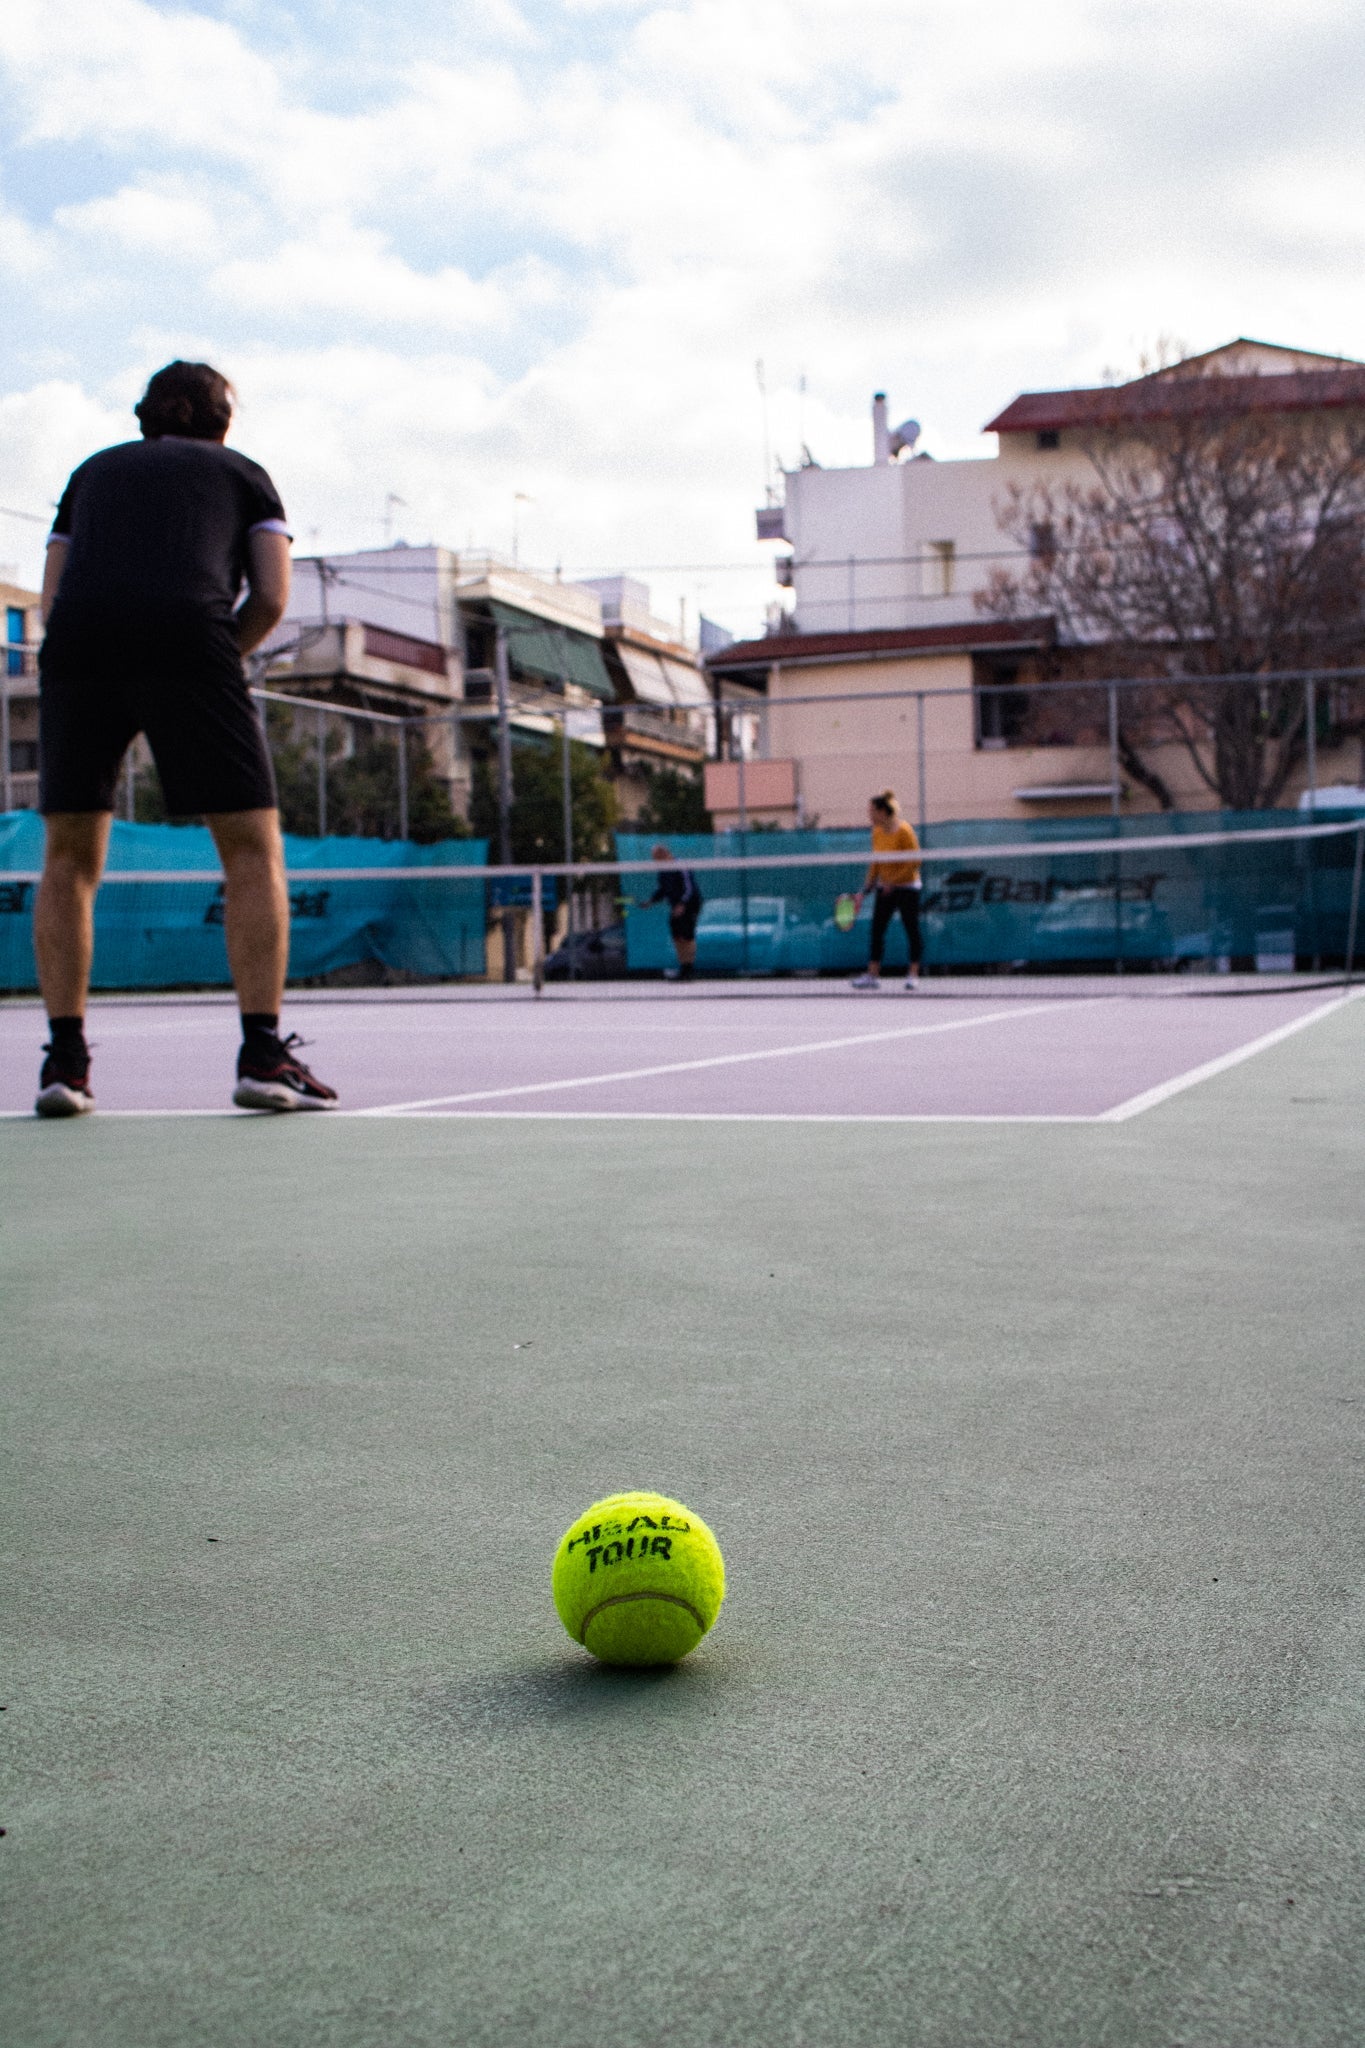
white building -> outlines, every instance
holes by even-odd
[[[1024,553],[998,523],[1013,487],[1094,483],[1094,472],[1082,446],[1086,429],[1151,414],[1170,384],[1209,376],[1253,380],[1266,410],[1310,410],[1334,400],[1324,392],[1324,378],[1345,370],[1358,386],[1362,366],[1339,359],[1240,338],[1223,347],[1123,385],[1022,395],[986,425],[999,439],[995,457],[940,462],[914,451],[920,428],[911,420],[892,430],[884,394],[873,397],[871,465],[830,470],[813,464],[785,473],[784,503],[757,513],[759,539],[786,540],[792,552],[777,559],[777,582],[795,593],[789,629],[808,634],[942,627],[980,618],[973,599],[996,566],[1021,565]]]

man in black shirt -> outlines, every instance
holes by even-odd
[[[694,973],[696,950],[695,932],[704,899],[694,874],[686,868],[664,867],[659,872],[655,889],[645,907],[665,900],[668,904],[670,933],[679,963],[676,978],[689,981]],[[672,861],[671,851],[665,844],[655,844],[651,857],[657,862]]]
[[[223,445],[232,412],[227,382],[209,365],[175,362],[153,376],[136,411],[144,439],[104,450],[76,469],[65,488],[49,540],[43,586],[46,635],[40,654],[40,806],[47,822],[44,870],[35,908],[34,944],[50,1032],[36,1108],[44,1116],[71,1116],[94,1108],[83,1019],[93,947],[93,907],[108,844],[116,783],[124,753],[140,731],[148,738],[170,813],[205,816],[224,866],[226,947],[244,1025],[234,1102],[256,1109],[328,1108],[337,1098],[298,1060],[295,1040],[277,1035],[289,939],[289,906],[273,773],[259,718],[247,690],[240,657],[260,643],[284,614],[290,579],[289,534],[281,501],[264,469]]]

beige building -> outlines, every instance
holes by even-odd
[[[825,470],[811,464],[785,476],[785,502],[758,513],[759,537],[789,543],[776,574],[795,599],[781,629],[759,640],[729,646],[707,660],[719,698],[739,707],[722,716],[722,760],[707,768],[708,800],[718,827],[740,820],[843,827],[862,823],[869,794],[893,786],[907,814],[922,821],[1157,811],[1157,796],[1123,768],[1112,727],[1109,692],[1093,689],[1048,697],[1057,676],[1095,674],[1098,649],[1062,649],[1048,617],[1002,623],[983,616],[977,601],[995,569],[1023,566],[1029,557],[1000,525],[1013,489],[1095,482],[1084,441],[1089,430],[1172,414],[1201,403],[1215,375],[1220,408],[1232,397],[1249,411],[1365,413],[1365,365],[1241,340],[1127,385],[1022,395],[988,424],[999,440],[994,459],[939,463],[916,453],[916,422],[891,430],[883,396],[873,402],[873,463],[862,469]],[[1323,679],[1320,741],[1281,799],[1292,806],[1312,783],[1319,790],[1365,782],[1359,739],[1336,742],[1330,681]],[[1182,745],[1142,748],[1179,809],[1213,809],[1217,802]],[[1057,731],[1048,734],[1048,701],[1058,705]]]
[[[6,581],[0,581],[0,604],[4,606],[5,628],[3,671],[0,675],[0,806],[6,811],[36,808],[38,791],[38,740],[37,651],[41,636],[40,593]]]

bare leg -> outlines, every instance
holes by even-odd
[[[35,904],[34,943],[41,992],[48,1017],[84,1016],[93,949],[93,904],[105,860],[112,818],[111,812],[55,813],[47,817],[44,866]]]
[[[680,967],[690,969],[695,965],[696,951],[696,944],[695,940],[678,939],[675,943],[675,949]]]
[[[278,1014],[283,998],[289,947],[289,909],[283,849],[278,814],[273,808],[214,814],[206,818],[222,861],[225,878],[225,935],[231,971],[241,1012]]]

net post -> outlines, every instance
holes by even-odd
[[[536,996],[541,995],[544,979],[544,932],[542,887],[543,881],[541,868],[537,866],[532,869],[531,884],[531,911],[533,927],[533,985]]]
[[[1349,987],[1353,982],[1362,875],[1362,862],[1365,855],[1365,818],[1358,823],[1355,833],[1355,849],[1348,923],[1345,969],[1345,980]]]

